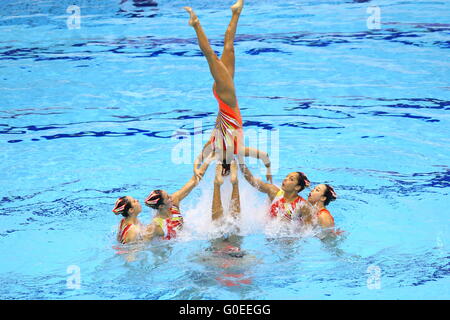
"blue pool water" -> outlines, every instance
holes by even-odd
[[[191,177],[195,139],[206,140],[205,133],[213,127],[218,106],[211,92],[212,79],[182,5],[194,7],[216,52],[221,52],[232,1],[124,0],[18,1],[8,0],[0,2],[0,172],[0,281],[1,299],[450,299],[450,225],[449,221],[450,153],[450,25],[448,1],[296,1],[292,0],[248,1],[241,16],[236,38],[236,87],[247,136],[257,135],[258,146],[269,151],[274,158],[274,182],[278,185],[288,172],[303,170],[314,184],[327,182],[333,185],[340,198],[328,206],[339,228],[346,234],[334,243],[322,242],[316,237],[274,233],[264,223],[265,198],[241,179],[242,221],[240,238],[236,241],[246,253],[245,258],[217,257],[209,249],[218,233],[210,227],[213,170],[209,170],[199,187],[181,204],[187,225],[178,240],[116,249],[115,233],[119,218],[111,212],[116,197],[129,194],[142,200],[155,187],[175,192]],[[193,153],[181,162],[175,151],[183,142]],[[81,17],[78,29],[71,18],[70,5],[79,5]],[[369,21],[374,9],[379,8],[380,26]],[[148,224],[153,213],[144,208],[139,219]],[[251,164],[254,174],[262,176],[261,165]],[[230,194],[224,183],[224,200]]]

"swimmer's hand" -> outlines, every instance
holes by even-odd
[[[213,152],[214,153],[210,153],[206,159],[205,158],[204,163],[206,163],[208,166],[215,158],[215,153]]]
[[[196,167],[194,167],[194,175],[197,181],[197,183],[200,182],[201,178],[202,180],[203,175],[200,170]]]
[[[270,164],[268,168],[267,166],[266,176],[267,182],[271,184],[273,184],[271,171]]]
[[[194,175],[196,179],[196,182],[199,183],[203,177],[207,169],[210,164],[215,158],[214,154],[211,154],[207,157],[206,157],[201,167],[199,169],[197,165],[198,164],[194,164]]]
[[[194,175],[195,178],[197,183],[199,183],[203,176],[203,174],[201,168],[200,162],[196,161],[194,163],[194,167],[193,171]],[[205,164],[207,161],[207,159],[205,159]]]

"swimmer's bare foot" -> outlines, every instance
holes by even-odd
[[[244,0],[237,0],[235,4],[231,6],[231,9],[233,13],[235,13],[240,14],[243,8],[244,2]]]
[[[220,163],[218,163],[216,167],[216,176],[215,174],[214,184],[219,185],[219,186],[223,184],[222,168],[222,164]]]
[[[195,13],[192,9],[191,7],[187,7],[187,6],[183,8],[190,14],[189,25],[193,26],[194,27],[199,24],[199,20]]]
[[[230,181],[233,185],[238,183],[237,171],[238,171],[237,165],[235,160],[233,160],[231,164],[230,171]]]

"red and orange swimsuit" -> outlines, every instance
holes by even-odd
[[[306,201],[299,195],[293,202],[287,203],[284,197],[284,190],[279,190],[276,196],[272,202],[270,208],[269,215],[273,218],[280,217],[285,219],[289,221],[296,220],[301,220],[301,214],[300,210],[303,205]]]
[[[219,147],[225,150],[230,147],[234,147],[234,154],[238,154],[238,147],[242,140],[243,136],[243,125],[242,118],[238,107],[237,112],[220,99],[214,88],[213,93],[219,104],[219,113],[215,128],[214,134],[210,141],[212,145],[214,151]],[[220,143],[220,139],[222,141],[222,145],[216,145],[216,143]]]
[[[317,213],[317,217],[318,217],[323,213],[324,213],[328,214],[331,218],[333,222],[334,225],[334,219],[330,212],[326,209],[324,208],[320,210]]]
[[[160,226],[164,233],[163,239],[165,240],[169,240],[173,238],[176,238],[178,232],[182,229],[183,223],[183,218],[179,210],[176,206],[172,206],[170,210],[171,214],[171,218],[165,218],[157,217],[152,220]]]
[[[159,217],[154,218],[153,221],[157,223],[160,226],[164,233],[163,239],[168,240],[176,237],[178,232],[182,229],[183,223],[183,218],[178,208],[174,206],[170,209],[171,217],[166,219]],[[118,232],[117,239],[121,244],[126,244],[126,236],[128,232],[133,225],[134,224],[125,224],[125,219],[122,219],[120,223]]]
[[[118,231],[117,239],[120,243],[124,244],[127,242],[125,241],[126,235],[127,233],[133,224],[124,224],[125,220],[126,219],[122,219],[119,226],[119,233]]]

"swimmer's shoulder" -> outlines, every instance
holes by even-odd
[[[281,194],[282,190],[275,185],[273,184],[269,184],[268,182],[267,186],[268,184],[267,190],[268,190],[267,194],[271,202],[272,201],[280,194]]]
[[[138,238],[141,230],[139,225],[132,224],[130,227],[127,231],[123,240],[124,243],[128,243],[135,242]]]
[[[330,212],[326,209],[321,209],[317,214],[318,220],[320,225],[324,228],[334,227],[334,219]]]

